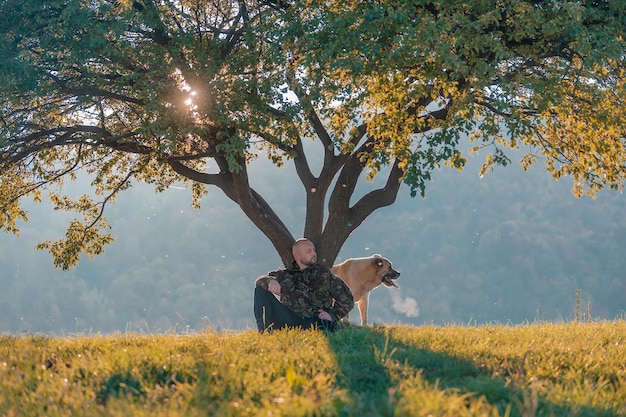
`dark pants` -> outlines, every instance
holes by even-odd
[[[336,322],[314,318],[307,318],[301,317],[293,311],[285,306],[270,292],[256,285],[254,295],[254,314],[259,332],[270,331],[283,328],[301,328],[305,329],[312,328],[318,328],[327,331],[335,331],[338,327]]]

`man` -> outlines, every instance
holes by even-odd
[[[288,327],[317,328],[330,331],[336,330],[338,326],[337,322],[348,314],[354,305],[353,296],[348,286],[327,267],[317,263],[317,256],[314,244],[305,238],[296,241],[292,247],[294,262],[290,268],[272,271],[265,275],[259,277],[256,281],[254,297],[254,312],[259,332]]]

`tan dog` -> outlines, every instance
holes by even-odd
[[[399,287],[392,281],[399,277],[400,273],[392,268],[392,263],[387,259],[378,254],[368,257],[347,259],[343,262],[332,267],[332,272],[343,280],[351,290],[355,301],[358,305],[361,319],[361,325],[367,325],[367,310],[369,297],[369,293],[375,288],[383,284],[388,287]]]

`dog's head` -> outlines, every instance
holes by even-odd
[[[394,280],[399,279],[400,273],[392,268],[392,262],[378,254],[372,255],[372,262],[377,269],[377,274],[383,284],[388,287],[399,287],[395,284]]]

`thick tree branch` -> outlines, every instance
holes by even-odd
[[[290,245],[284,243],[293,241],[293,237],[287,227],[263,197],[249,186],[246,164],[239,173],[233,173],[226,171],[222,171],[218,174],[209,174],[197,171],[176,160],[167,160],[168,165],[178,174],[193,181],[209,185],[214,185],[221,189],[227,197],[237,204],[256,227],[270,239],[284,262],[289,263],[291,258]]]
[[[384,187],[372,191],[366,194],[354,204],[351,210],[350,223],[353,230],[357,228],[365,219],[377,209],[391,205],[395,202],[399,190],[402,182],[403,172],[399,167],[396,161],[392,166],[388,176],[387,181]]]
[[[135,98],[119,94],[93,87],[70,87],[66,81],[61,79],[53,74],[49,73],[48,75],[59,87],[63,93],[72,96],[82,96],[106,98],[138,105],[144,105],[144,101],[140,99]]]

